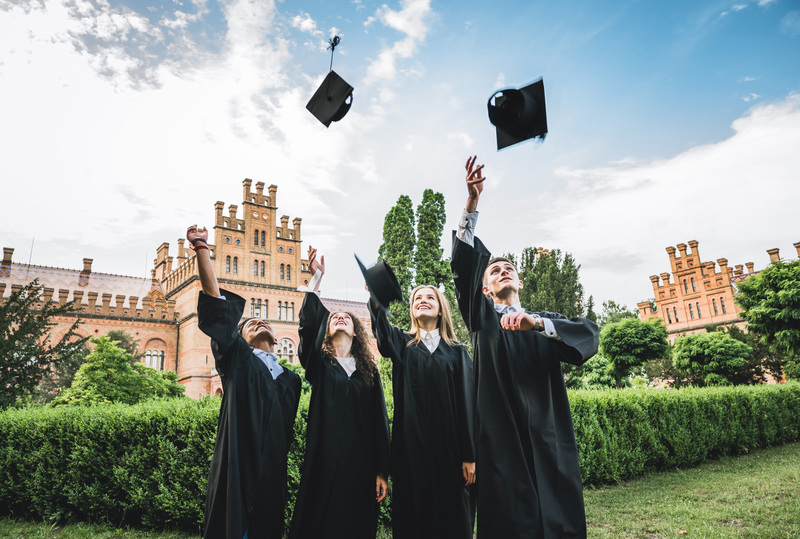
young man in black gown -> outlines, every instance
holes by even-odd
[[[459,306],[470,333],[474,354],[478,420],[477,502],[478,539],[570,539],[587,537],[579,462],[568,399],[559,361],[580,365],[596,353],[598,345],[598,328],[592,321],[577,317],[570,320],[556,313],[526,311],[520,306],[519,291],[523,285],[513,264],[503,257],[492,258],[488,250],[474,234],[478,203],[483,187],[482,165],[476,168],[474,157],[467,161],[468,198],[465,211],[454,234],[451,264]]]
[[[198,271],[202,287],[198,302],[198,328],[210,337],[216,367],[223,385],[223,394],[218,424],[216,441],[208,480],[203,538],[208,539],[282,539],[283,533],[284,511],[287,487],[287,457],[293,434],[293,427],[301,392],[301,380],[297,374],[279,365],[274,352],[275,337],[270,324],[265,320],[254,318],[241,320],[246,301],[232,292],[219,288],[207,248],[208,232],[193,225],[187,229],[187,237],[197,254]]]

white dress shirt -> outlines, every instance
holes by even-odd
[[[474,248],[474,232],[477,221],[478,215],[477,211],[470,213],[464,210],[458,224],[458,228],[456,235],[458,239]],[[547,318],[541,317],[544,329],[538,332],[543,335],[554,339],[561,340],[551,320]],[[514,305],[510,306],[495,303],[494,307],[497,312],[503,314],[510,312],[525,311],[519,302]]]
[[[420,334],[422,343],[426,346],[430,353],[433,353],[439,345],[441,339],[439,329],[437,328],[429,332],[421,329],[420,330]]]
[[[356,369],[355,358],[344,358],[336,357],[337,360],[342,367],[346,372],[349,379],[353,373]]]

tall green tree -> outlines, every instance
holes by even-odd
[[[182,396],[185,388],[177,382],[177,374],[173,371],[159,371],[139,363],[132,364],[131,355],[118,346],[118,342],[110,340],[107,335],[90,338],[95,348],[86,358],[85,363],[80,367],[71,386],[61,393],[50,405],[54,406],[69,405],[93,405],[111,403],[133,404],[153,398]]]
[[[109,340],[117,342],[119,347],[126,351],[132,358],[132,364],[140,361],[145,355],[145,353],[139,351],[140,340],[131,335],[124,330],[113,330],[107,333]]]
[[[79,368],[85,362],[85,358],[92,352],[84,341],[82,346],[78,348],[71,347],[60,355],[59,359],[49,371],[43,375],[42,379],[38,386],[32,395],[31,400],[34,404],[41,405],[49,403],[58,396],[61,392],[70,387]]]
[[[593,297],[594,296],[590,295],[586,307],[586,311],[584,317],[589,320],[593,322],[597,323],[598,317],[594,310],[595,307]]]
[[[14,404],[19,398],[33,393],[42,379],[83,346],[86,340],[78,338],[76,332],[81,322],[77,318],[59,342],[53,345],[51,341],[51,330],[56,324],[53,318],[76,311],[70,303],[63,306],[52,303],[43,304],[40,309],[35,308],[43,293],[43,286],[36,279],[11,294],[0,306],[0,411]]]
[[[395,205],[390,209],[385,218],[383,232],[383,242],[379,249],[379,259],[385,260],[392,268],[399,282],[404,298],[404,302],[393,302],[390,308],[395,324],[405,329],[410,328],[410,317],[408,305],[409,295],[414,279],[413,269],[416,240],[414,226],[415,222],[412,200],[406,195],[401,195]]]
[[[790,357],[800,357],[800,260],[789,262],[778,260],[755,275],[738,284],[738,293],[734,299],[744,310],[741,317],[748,322],[748,330],[761,336],[760,341],[779,355]]]
[[[639,313],[638,308],[633,310],[628,309],[626,305],[619,304],[612,300],[603,302],[601,313],[597,320],[597,323],[601,330],[606,324],[619,322],[625,319],[632,318],[639,318]]]
[[[417,221],[416,250],[414,254],[416,286],[423,285],[430,285],[436,287],[443,285],[451,280],[449,264],[443,258],[443,250],[441,246],[441,239],[446,219],[444,195],[427,188],[423,193],[423,198],[417,209]]]
[[[673,365],[678,371],[702,380],[699,385],[711,386],[726,385],[731,385],[736,381],[737,375],[746,367],[752,356],[752,349],[746,344],[721,331],[686,335],[676,339],[673,351]]]
[[[617,388],[622,388],[622,379],[629,376],[635,368],[641,367],[647,361],[657,359],[666,355],[669,349],[666,326],[660,318],[651,318],[646,321],[642,321],[637,318],[626,318],[618,322],[607,324],[600,333],[600,351],[609,360],[609,372],[615,379]]]
[[[563,254],[559,249],[537,252],[536,248],[527,247],[522,252],[519,260],[518,271],[524,287],[520,290],[520,300],[523,308],[533,311],[543,311],[558,312],[569,318],[582,315],[584,308],[583,304],[584,290],[579,278],[580,265],[576,264],[573,256],[569,253]]]

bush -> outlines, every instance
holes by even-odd
[[[160,529],[173,528],[199,531],[203,520],[204,498],[218,420],[220,398],[206,398],[199,401],[184,398],[153,400],[132,406],[119,404],[76,407],[13,409],[0,413],[0,512],[43,519],[71,513],[75,519]],[[780,385],[662,390],[591,390],[569,391],[584,484],[608,483],[658,470],[692,465],[722,454],[735,454],[800,438],[800,383]],[[309,393],[302,394],[289,457],[289,498],[286,511],[287,525],[294,506],[304,454]],[[380,523],[390,525],[390,501],[381,504]]]

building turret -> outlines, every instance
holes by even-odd
[[[252,194],[251,190],[252,180],[247,178],[243,180],[243,196],[242,200],[246,202],[251,202]]]
[[[767,252],[770,257],[770,261],[772,262],[776,262],[780,260],[779,249],[780,248],[775,248],[771,249],[768,249]]]
[[[294,219],[293,218],[292,224],[293,222],[294,234],[293,239],[297,240],[301,240],[301,227],[302,219],[298,217]]]

